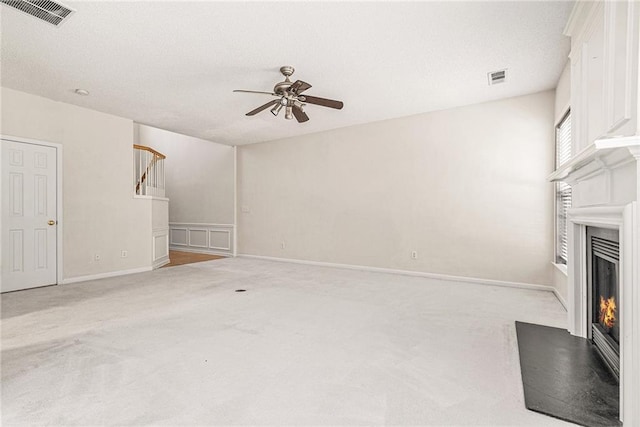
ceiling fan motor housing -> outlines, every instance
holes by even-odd
[[[276,94],[280,95],[284,95],[287,90],[292,84],[288,77],[282,82],[280,82],[275,85],[273,90]]]

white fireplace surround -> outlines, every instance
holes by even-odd
[[[635,222],[636,212],[636,201],[625,206],[615,206],[576,208],[569,211],[569,218],[571,225],[569,229],[569,250],[573,255],[568,267],[570,281],[568,291],[568,325],[570,333],[587,339],[588,333],[587,244],[586,226],[616,229],[620,232],[620,309],[621,317],[620,322],[621,337],[620,344],[620,409],[621,419],[625,420],[625,398],[632,397],[630,401],[638,400],[633,398],[639,391],[637,380],[638,375],[629,375],[629,373],[637,372],[640,355],[638,351],[638,328],[634,326],[634,317],[639,311],[638,292],[634,292],[633,278],[637,276],[637,266],[633,261],[637,256],[637,239]],[[630,408],[630,412],[635,408]]]
[[[598,227],[618,230],[620,238],[620,262],[619,269],[620,291],[620,417],[625,425],[640,425],[640,290],[638,286],[640,253],[638,227],[639,220],[638,203],[640,160],[640,138],[634,137],[597,141],[564,166],[551,175],[551,180],[568,182],[578,193],[578,207],[570,209],[568,213],[569,224],[568,235],[569,248],[568,277],[568,329],[572,335],[588,338],[587,248],[586,227]],[[622,198],[614,196],[624,186],[627,196]],[[635,173],[629,175],[629,166],[635,162]],[[624,167],[626,172],[621,172]]]

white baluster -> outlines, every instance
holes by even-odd
[[[144,178],[144,195],[148,195],[148,186],[149,176],[147,168],[148,166],[148,160],[149,154],[146,150],[145,152],[144,159],[144,166],[143,170]]]
[[[152,168],[153,167],[154,184],[153,186],[154,188],[153,193],[154,191],[154,196],[157,195],[157,167],[156,163],[157,159],[157,157],[154,153]]]
[[[137,193],[142,196],[142,172],[143,152],[141,151],[139,152],[138,161],[138,177],[137,184],[139,184]]]

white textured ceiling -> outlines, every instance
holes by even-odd
[[[145,124],[230,145],[259,142],[553,89],[569,54],[569,40],[561,34],[574,2],[510,2],[126,2],[62,2],[78,11],[59,29],[3,5],[1,9],[2,53],[1,84],[10,88],[124,117]],[[342,100],[346,106],[341,111],[310,105],[305,108],[311,120],[301,124],[271,115],[268,110],[249,118],[243,114],[272,99],[265,95],[232,93],[233,89],[271,90],[274,84],[283,79],[278,70],[283,64],[296,67],[294,76],[313,85],[306,94]],[[508,83],[488,87],[487,72],[508,67]],[[74,88],[88,89],[92,95],[83,98],[73,93]]]

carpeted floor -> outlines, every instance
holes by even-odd
[[[557,426],[570,424],[524,409],[514,320],[564,327],[567,316],[552,293],[384,274],[237,258],[228,258],[116,278],[10,293],[2,296],[2,425],[240,425],[502,425]]]

